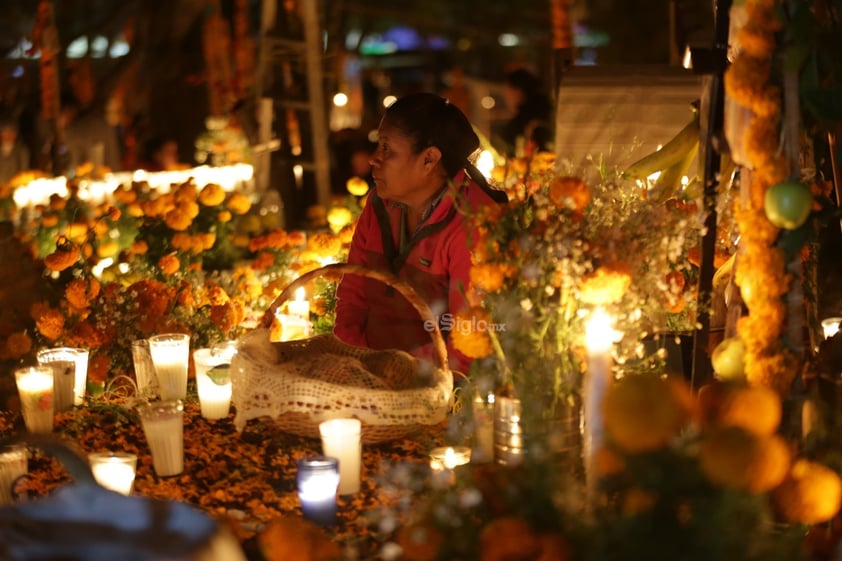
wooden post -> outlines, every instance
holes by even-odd
[[[694,69],[708,72],[704,82],[700,122],[701,126],[700,157],[704,167],[703,173],[704,189],[703,205],[706,214],[705,233],[701,241],[701,259],[698,284],[698,294],[699,310],[694,338],[692,370],[692,386],[696,389],[712,379],[712,369],[708,350],[710,323],[710,313],[707,305],[711,300],[714,269],[714,256],[717,238],[717,217],[716,204],[721,158],[715,143],[723,139],[724,85],[723,78],[726,66],[731,0],[716,0],[714,4],[715,36],[710,59],[710,69]]]
[[[311,129],[314,169],[318,203],[327,207],[330,200],[330,158],[328,140],[327,104],[325,98],[323,74],[323,64],[321,46],[321,30],[318,11],[318,3],[313,1],[305,0],[302,7],[305,42],[305,57],[307,72],[307,83],[310,108]]]

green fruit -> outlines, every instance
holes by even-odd
[[[745,345],[741,338],[735,336],[724,339],[716,346],[711,356],[712,366],[718,378],[725,380],[734,380],[744,378],[744,366]]]
[[[800,183],[790,182],[782,182],[770,187],[765,194],[765,210],[767,218],[777,227],[790,230],[796,229],[803,225],[811,213],[813,197],[809,187]]]

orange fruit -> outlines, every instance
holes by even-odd
[[[654,450],[664,446],[677,435],[682,428],[691,420],[694,406],[693,397],[684,383],[649,375],[632,375],[623,378],[609,387],[602,404],[603,417],[606,430],[616,445],[625,452],[636,453]]]
[[[762,493],[772,489],[781,483],[786,476],[790,462],[790,452],[785,442],[777,435],[765,436],[753,434],[739,427],[734,426],[711,430],[705,437],[700,447],[699,456],[700,468],[709,480],[716,485],[740,489],[753,493]]]
[[[786,520],[793,523],[808,524],[816,524],[829,520],[839,511],[842,500],[842,483],[838,474],[829,468],[820,464],[806,460],[800,459],[794,463],[790,472],[784,481],[773,493],[773,500],[777,509]]]
[[[738,386],[726,392],[722,399],[715,417],[715,422],[721,426],[738,426],[756,435],[770,435],[776,432],[781,420],[782,410],[780,399],[777,393],[768,387],[759,385],[748,385],[746,386]]]

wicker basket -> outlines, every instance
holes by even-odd
[[[400,438],[421,427],[438,424],[446,418],[453,394],[453,378],[448,366],[446,346],[436,320],[429,308],[410,286],[391,274],[357,265],[340,263],[329,265],[304,274],[287,286],[266,311],[259,327],[243,336],[239,342],[239,351],[232,362],[233,402],[236,408],[235,425],[241,431],[249,420],[266,416],[272,417],[282,430],[305,437],[319,438],[319,423],[332,418],[358,418],[362,424],[362,442],[373,443]],[[276,344],[270,341],[270,328],[276,310],[301,286],[318,277],[338,281],[344,274],[356,274],[378,280],[392,287],[408,300],[424,320],[434,327],[430,332],[433,348],[432,363],[423,362],[399,350],[378,351],[348,345],[330,333],[302,340]]]

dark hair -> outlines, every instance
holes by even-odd
[[[412,140],[415,153],[419,153],[427,147],[434,146],[442,152],[442,163],[449,177],[453,177],[466,166],[469,156],[480,146],[479,139],[466,116],[455,106],[437,94],[422,92],[404,96],[393,103],[385,110],[383,120],[398,129]]]
[[[538,77],[528,70],[524,68],[520,68],[509,72],[506,76],[506,82],[508,85],[529,95],[539,92],[541,89],[541,83]]]

